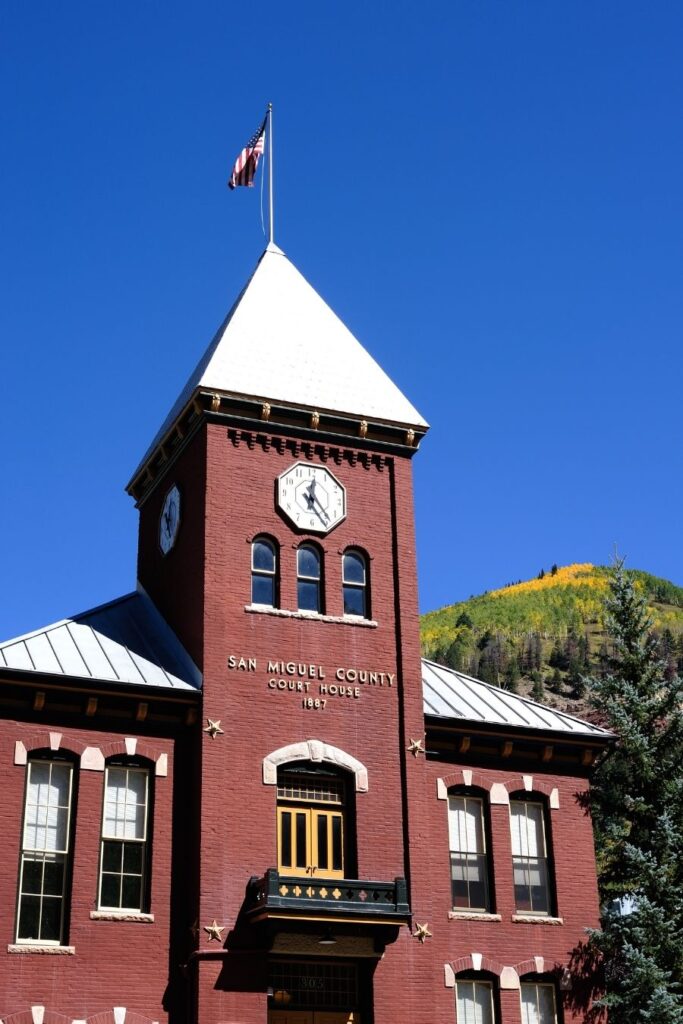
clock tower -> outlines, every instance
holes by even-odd
[[[415,949],[411,936],[409,832],[420,829],[421,774],[415,772],[424,729],[418,623],[411,461],[428,425],[282,252],[270,244],[128,484],[140,510],[138,579],[203,674],[201,764],[196,789],[198,828],[195,950],[188,964],[197,1018],[206,1024],[235,1020],[293,1024],[394,1019],[394,999]]]

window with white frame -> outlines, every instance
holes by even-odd
[[[64,944],[66,929],[66,901],[71,848],[71,829],[73,765],[66,761],[30,759],[27,768],[19,883],[16,937],[19,943],[46,943],[56,945]]]
[[[448,799],[449,845],[450,849],[452,904],[455,909],[477,912],[486,912],[491,909],[488,878],[488,869],[483,799],[476,797],[451,793]]]
[[[278,607],[278,552],[275,545],[268,537],[256,537],[253,542],[251,548],[251,603],[271,607]]]
[[[456,1014],[457,1024],[494,1024],[495,1020],[493,985],[488,981],[483,981],[471,978],[456,978]]]
[[[370,613],[368,594],[368,575],[367,560],[364,554],[357,550],[349,549],[343,553],[342,564],[343,608],[345,615],[368,618]]]
[[[548,858],[545,823],[545,812],[543,803],[529,800],[514,799],[510,801],[510,812],[515,904],[518,913],[548,915],[551,911]]]
[[[302,544],[297,551],[297,606],[299,610],[322,613],[324,611],[322,594],[322,562],[321,555],[317,547],[311,544]]]
[[[98,906],[102,910],[117,910],[133,912],[146,911],[146,895],[148,848],[149,771],[145,767],[112,765],[106,767],[101,849],[101,859]]]
[[[522,1024],[556,1024],[557,1020],[555,993],[555,985],[548,983],[522,982],[520,987],[521,997]]]

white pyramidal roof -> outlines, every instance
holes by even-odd
[[[257,398],[267,401],[426,429],[428,424],[371,356],[278,247],[271,243],[262,255],[253,274],[194,371],[143,460],[148,457],[198,388]]]

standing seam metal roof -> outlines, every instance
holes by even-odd
[[[197,690],[201,687],[201,675],[176,636],[145,593],[139,591],[69,619],[64,619],[42,629],[4,642],[0,646],[0,668],[122,683],[137,686],[150,686]]]
[[[608,738],[611,734],[601,727],[538,703],[526,697],[515,694],[427,660],[422,660],[422,674],[424,714],[437,717],[505,726],[584,736]]]
[[[137,687],[150,686],[189,690],[201,689],[201,674],[174,633],[146,594],[140,590],[110,603],[36,631],[0,644],[0,668],[120,683]],[[427,660],[422,660],[423,713],[437,718],[608,739],[611,734],[600,727]]]

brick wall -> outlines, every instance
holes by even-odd
[[[0,875],[0,1016],[5,1022],[11,1014],[33,1005],[42,1005],[51,1013],[63,1013],[67,1020],[87,1018],[121,1005],[152,1020],[167,1020],[162,1001],[169,982],[168,961],[172,924],[187,912],[172,892],[172,843],[178,802],[186,803],[174,774],[176,745],[170,738],[125,733],[136,740],[136,754],[150,760],[153,792],[151,883],[151,912],[154,922],[93,920],[90,912],[96,912],[104,779],[104,771],[79,768],[81,755],[88,748],[97,747],[105,757],[126,753],[125,738],[121,733],[65,726],[54,718],[50,722],[28,723],[9,721],[0,722],[0,762],[3,766],[3,799],[0,805],[0,823],[6,869]],[[18,740],[27,752],[58,746],[58,753],[68,752],[76,756],[74,812],[72,889],[68,917],[68,946],[74,948],[74,955],[36,951],[10,952],[15,946],[15,918],[26,766],[16,763]],[[155,764],[162,754],[161,769],[166,775],[155,775]],[[175,835],[180,855],[183,839],[181,829]]]

